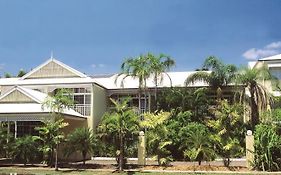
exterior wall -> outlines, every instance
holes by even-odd
[[[66,135],[72,132],[77,128],[82,127],[87,127],[87,120],[75,120],[67,118],[64,118],[64,122],[67,122],[69,125],[63,129],[63,133],[64,132],[66,137],[68,136]],[[64,154],[64,149],[65,145],[61,144],[59,148],[59,159],[69,161],[78,161],[82,160],[82,158],[81,153],[77,152],[76,152],[72,154],[68,157],[65,157]],[[90,158],[90,155],[87,155],[87,158]]]
[[[106,112],[107,108],[107,94],[105,89],[95,84],[92,85],[91,102],[91,115],[88,119],[88,127],[92,128],[91,129],[95,130],[105,112]]]

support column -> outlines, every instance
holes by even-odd
[[[248,130],[246,136],[246,164],[247,168],[251,169],[253,168],[252,164],[254,161],[254,136],[252,135],[252,131],[250,130]]]
[[[146,153],[145,149],[146,151],[145,146],[145,139],[144,132],[142,131],[140,131],[138,138],[139,139],[138,146],[138,165],[140,166],[144,166],[146,164],[145,157],[146,159],[145,154],[146,156],[145,151]]]
[[[14,137],[17,138],[17,121],[14,122],[15,126],[14,125],[15,129],[13,130],[15,130],[15,134]]]

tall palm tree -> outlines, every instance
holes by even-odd
[[[203,65],[203,69],[206,70],[206,69],[211,71],[212,72],[203,71],[199,71],[187,77],[186,82],[185,80],[186,85],[193,83],[197,81],[202,81],[208,83],[211,87],[215,89],[217,93],[217,98],[219,101],[222,97],[222,91],[223,87],[228,85],[234,80],[235,74],[237,70],[236,66],[231,64],[226,64],[222,63],[219,59],[213,56],[209,56],[205,61]]]
[[[161,83],[163,80],[163,73],[167,75],[167,76],[170,80],[170,83],[172,87],[172,82],[170,76],[165,72],[169,71],[170,68],[175,65],[175,61],[168,56],[167,56],[163,54],[158,55],[160,56],[156,56],[150,53],[148,53],[147,56],[150,62],[151,70],[150,70],[154,80],[155,86],[155,95],[154,93],[155,101],[156,105],[157,103],[157,95],[158,83]]]
[[[141,98],[144,93],[145,99],[145,108],[147,111],[147,79],[153,75],[153,77],[155,84],[155,101],[157,101],[157,92],[158,80],[162,81],[163,77],[162,78],[162,73],[164,73],[170,69],[175,63],[174,60],[167,56],[163,54],[156,56],[150,53],[149,53],[145,55],[140,55],[139,57],[126,59],[122,64],[121,67],[121,73],[116,76],[115,83],[116,83],[120,76],[123,75],[121,82],[121,86],[124,86],[124,80],[128,77],[137,78],[139,82],[139,110],[141,110]],[[170,78],[168,74],[167,74],[169,78]],[[171,78],[170,81],[171,83]]]
[[[259,68],[254,68],[242,67],[238,73],[236,78],[236,82],[239,84],[245,85],[248,90],[249,90],[250,96],[250,102],[251,114],[250,121],[252,126],[252,130],[259,122],[259,112],[262,110],[266,109],[267,107],[270,103],[270,96],[266,89],[262,83],[266,81],[270,81],[272,83],[273,87],[277,85],[277,82],[275,77],[271,75],[266,65],[263,66]]]
[[[121,68],[121,73],[118,74],[115,80],[115,84],[116,84],[119,77],[122,76],[123,76],[121,82],[121,86],[124,86],[124,80],[128,77],[137,78],[138,80],[139,85],[138,86],[139,90],[138,94],[139,102],[139,111],[141,111],[141,98],[144,93],[145,99],[145,109],[147,108],[146,103],[146,87],[147,80],[151,74],[151,69],[149,64],[148,57],[143,55],[138,56],[140,57],[135,58],[131,58],[127,59],[122,63]]]

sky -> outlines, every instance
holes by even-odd
[[[281,0],[164,0],[47,0],[43,1],[33,0],[0,0],[0,76],[7,72],[15,75],[21,69],[29,71],[49,59],[52,53],[55,58],[76,69],[89,75],[115,73],[120,71],[120,65],[126,58],[138,56],[150,52],[156,55],[163,53],[173,58],[177,64],[171,71],[191,71],[201,67],[204,59],[210,56],[216,56],[226,64],[246,65],[248,61],[281,53]]]

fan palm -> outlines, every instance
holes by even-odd
[[[203,69],[206,70],[208,69],[212,71],[211,72],[203,71],[199,71],[193,74],[192,74],[186,79],[185,84],[188,85],[197,81],[202,81],[208,84],[217,91],[217,98],[219,101],[222,97],[222,88],[230,83],[234,80],[236,70],[237,70],[236,66],[231,64],[224,64],[217,58],[213,56],[209,56],[205,61],[203,65]]]

